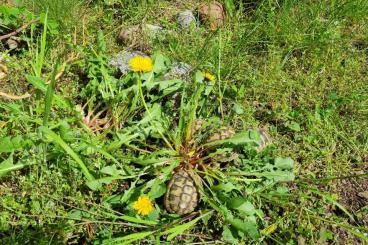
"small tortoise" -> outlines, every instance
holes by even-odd
[[[185,170],[180,170],[174,174],[168,184],[166,193],[164,201],[165,207],[167,211],[181,215],[186,214],[193,212],[196,207],[198,203],[198,192],[193,179]]]

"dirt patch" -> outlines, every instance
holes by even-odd
[[[339,202],[343,205],[349,210],[353,212],[358,211],[364,207],[368,205],[368,177],[358,177],[356,178],[342,179],[337,185],[339,192]]]

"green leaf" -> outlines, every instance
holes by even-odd
[[[34,164],[21,164],[21,163],[13,165],[13,159],[12,154],[10,157],[1,163],[0,164],[0,177],[2,177],[9,173],[9,172],[21,169],[25,167]]]
[[[0,13],[4,15],[5,16],[14,16],[14,17],[18,16],[20,12],[19,8],[9,6],[5,5],[0,5]]]
[[[197,71],[195,74],[195,82],[198,83],[202,83],[204,79],[204,75],[201,71]]]
[[[155,119],[160,118],[162,113],[161,108],[161,106],[159,104],[155,103],[155,105],[154,103],[150,109],[149,107],[149,114],[147,111],[145,112],[143,117],[139,122],[137,125],[144,125],[150,122]]]
[[[136,175],[134,176],[120,176],[106,177],[89,181],[86,182],[87,186],[92,190],[97,190],[101,188],[102,186],[102,184],[110,184],[112,181],[117,180],[121,180],[135,178],[138,176]]]
[[[236,244],[238,241],[239,240],[235,238],[231,230],[228,226],[224,226],[223,228],[222,237],[223,240],[231,244]]]
[[[164,56],[160,53],[159,52],[155,54],[153,58],[154,60],[153,72],[156,73],[162,73],[167,70],[167,65],[170,61],[169,59]]]
[[[234,209],[238,211],[242,214],[246,216],[253,216],[256,212],[256,210],[252,203],[248,201],[243,198],[239,197],[235,198],[232,198],[228,203],[228,207]]]
[[[292,122],[288,122],[286,125],[287,127],[296,132],[302,131],[301,130],[300,124],[297,123],[293,121]]]
[[[155,199],[160,197],[166,193],[166,185],[161,181],[157,179],[156,178],[155,182],[152,187],[148,195],[151,199]]]
[[[116,166],[117,165],[113,165],[109,166],[106,166],[101,169],[100,172],[108,175],[113,176],[123,175],[125,174],[123,170],[118,170]]]
[[[284,158],[278,157],[276,158],[275,159],[275,167],[279,168],[277,169],[291,170],[293,169],[294,163],[293,159],[292,159],[289,157]]]
[[[226,182],[228,183],[222,183],[216,186],[213,186],[212,189],[216,191],[224,191],[226,193],[233,191],[231,190],[235,190],[239,189],[235,187],[231,182]]]
[[[1,164],[0,162],[0,177],[4,176],[6,173],[10,171],[10,170],[13,166],[13,159],[12,154],[8,159],[4,160]]]
[[[316,189],[310,189],[312,188],[308,189],[313,193],[314,193],[321,196],[324,200],[329,202],[337,207],[341,210],[353,221],[355,221],[354,216],[342,205],[333,198],[330,194],[326,193],[324,193]]]
[[[46,93],[47,91],[47,86],[45,82],[42,78],[36,76],[26,75],[26,80],[31,84],[37,89],[41,91]],[[55,94],[54,96],[55,102],[57,105],[63,108],[68,108],[69,106],[68,102],[63,97],[59,97],[61,96]]]
[[[295,179],[295,175],[292,172],[284,171],[277,170],[269,173],[265,173],[265,175],[264,176],[270,179],[273,179],[277,182],[289,182],[294,180]]]
[[[259,238],[260,237],[256,222],[252,221],[246,221],[239,219],[235,218],[229,218],[229,216],[226,220],[235,228],[240,231],[244,232],[246,234],[251,238],[255,240]]]
[[[11,152],[18,150],[20,150],[24,147],[22,146],[23,138],[20,136],[19,136],[12,138],[10,137],[0,138],[0,153]]]

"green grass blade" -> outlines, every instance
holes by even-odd
[[[156,225],[159,223],[155,221],[154,221],[138,219],[138,218],[133,217],[125,215],[121,216],[119,216],[119,220],[120,219],[130,222],[139,224],[152,225]]]
[[[198,221],[213,212],[211,211],[212,212],[208,212],[193,220],[184,224],[177,226],[174,227],[162,233],[163,235],[168,234],[167,240],[170,241],[177,236],[183,233],[188,229],[189,229],[195,225]]]
[[[118,245],[126,244],[130,244],[134,242],[142,239],[154,233],[156,231],[145,231],[147,232],[143,232],[135,233],[121,237],[105,240],[104,239],[103,244],[120,244]]]
[[[44,63],[46,46],[47,36],[47,20],[48,16],[47,11],[44,18],[44,21],[43,30],[40,42],[40,50],[38,54],[37,55],[35,66],[35,75],[39,77],[41,77],[42,69]]]
[[[61,140],[63,139],[51,130],[45,127],[41,127],[41,131],[45,134],[45,136],[53,141],[53,143],[58,145],[76,161],[80,168],[81,168],[82,172],[89,182],[95,179],[79,156],[73,150],[73,149],[68,146],[65,141]]]
[[[55,78],[59,64],[59,62],[57,62],[52,73],[51,78],[51,82],[50,82],[46,92],[45,103],[45,108],[43,122],[43,126],[47,126],[48,121],[51,110],[53,97],[55,88],[56,80]]]

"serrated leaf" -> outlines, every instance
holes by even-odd
[[[101,169],[100,172],[111,176],[116,176],[122,174],[124,174],[123,171],[117,169],[115,164],[110,166],[106,166]]]
[[[236,219],[230,218],[227,219],[227,220],[232,226],[240,231],[244,232],[246,234],[251,238],[255,240],[259,238],[260,237],[257,226],[256,222],[252,221],[245,221],[240,219],[234,218]]]
[[[33,164],[23,164],[19,163],[14,165],[13,162],[13,158],[11,155],[9,158],[1,163],[0,164],[0,177],[4,176],[10,172],[13,171],[21,169],[27,166],[31,165]]]

